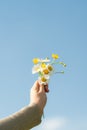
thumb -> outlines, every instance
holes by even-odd
[[[32,89],[37,91],[38,93],[40,86],[38,82],[38,80],[36,81],[35,82],[32,88]]]

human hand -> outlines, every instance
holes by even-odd
[[[46,85],[40,84],[39,81],[36,81],[31,89],[30,96],[30,105],[36,104],[36,106],[37,104],[39,108],[41,113],[43,113],[43,110],[45,106],[47,101],[47,97],[46,92],[49,92],[48,85],[49,84]]]

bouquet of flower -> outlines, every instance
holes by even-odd
[[[51,61],[48,57],[44,59],[36,58],[33,59],[34,66],[33,66],[32,70],[32,74],[38,73],[38,78],[41,84],[45,85],[48,84],[50,77],[54,74],[58,73],[62,73],[63,75],[64,71],[59,71],[59,72],[55,70],[55,64],[60,64],[64,67],[66,67],[66,64],[63,62],[58,61],[59,57],[57,54],[52,54],[52,58]]]

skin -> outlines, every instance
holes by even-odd
[[[42,113],[47,101],[47,97],[46,92],[49,92],[48,85],[49,84],[46,85],[40,84],[39,81],[36,81],[31,89],[30,96],[30,106],[33,106],[31,105],[36,104],[39,108],[40,112]]]
[[[43,112],[43,110],[45,106],[47,101],[47,97],[46,92],[50,91],[48,89],[48,85],[41,85],[39,81],[36,81],[31,89],[30,94],[30,104],[19,111],[1,120],[0,121],[0,130],[28,130],[32,128],[41,123],[41,119]]]

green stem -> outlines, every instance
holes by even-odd
[[[55,72],[55,74],[59,73],[64,74],[64,71],[59,71],[61,72]]]
[[[57,62],[53,61],[51,64],[51,65],[56,64],[60,64],[64,66],[62,67],[66,67],[66,64],[62,62]]]

